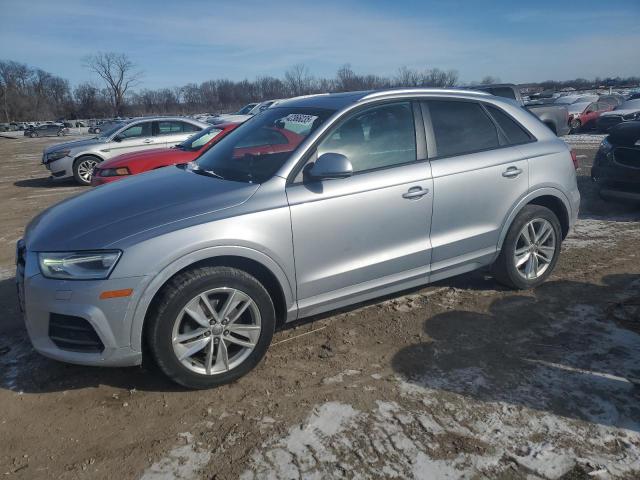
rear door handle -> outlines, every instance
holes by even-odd
[[[507,168],[502,174],[503,177],[509,178],[513,178],[519,176],[523,171],[522,169],[512,166]]]
[[[429,189],[423,188],[419,186],[414,186],[416,187],[411,187],[408,191],[402,195],[403,198],[408,199],[418,199],[424,196],[429,193]]]

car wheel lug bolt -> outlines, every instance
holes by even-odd
[[[225,336],[229,334],[229,330],[225,330],[224,333]]]

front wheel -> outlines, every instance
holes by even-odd
[[[77,158],[73,165],[73,172],[74,178],[78,184],[83,185],[90,185],[91,183],[94,168],[99,162],[98,158],[87,156]]]
[[[555,267],[559,256],[562,236],[560,224],[557,217],[552,211],[545,207],[537,205],[527,205],[515,218],[504,240],[500,254],[493,267],[494,277],[501,283],[511,288],[520,289],[528,289],[538,286],[546,280]]]
[[[265,354],[271,341],[275,326],[275,310],[269,294],[260,282],[244,271],[228,267],[201,267],[178,275],[165,286],[149,316],[145,331],[147,343],[158,366],[170,379],[186,387],[197,389],[209,388],[234,381],[247,373],[258,364]]]
[[[570,126],[572,132],[579,132],[582,127],[582,124],[580,120],[579,119],[575,119],[571,121]]]

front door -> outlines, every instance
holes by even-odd
[[[108,146],[103,152],[109,159],[119,155],[154,148],[164,148],[165,144],[152,135],[152,122],[148,122],[141,122],[131,126],[122,131],[116,136],[118,140],[112,139]]]
[[[421,148],[417,148],[414,116],[411,102],[400,102],[367,108],[344,120],[322,140],[312,158],[331,152],[346,155],[353,167],[353,174],[350,178],[316,181],[298,178],[286,188],[291,215],[296,271],[299,315],[309,315],[427,282],[430,259],[429,230],[432,206],[432,184],[430,167]]]

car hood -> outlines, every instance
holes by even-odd
[[[197,152],[187,151],[174,148],[169,149],[165,148],[160,148],[158,149],[146,150],[141,152],[137,152],[120,155],[109,160],[103,162],[99,164],[99,168],[114,168],[131,165],[140,162],[145,162],[151,160],[160,160],[169,158],[176,163],[181,163],[180,161],[183,157],[185,164],[197,155]]]
[[[66,200],[46,210],[31,221],[26,230],[25,239],[27,249],[33,251],[58,251],[89,250],[105,248],[118,248],[123,240],[144,232],[172,225],[178,228],[181,221],[197,223],[198,217],[205,221],[204,215],[242,204],[254,194],[260,185],[229,181],[201,175],[175,166],[153,171],[95,188],[87,192]]]
[[[45,153],[67,149],[72,149],[98,144],[102,144],[106,142],[103,140],[99,140],[96,138],[92,138],[88,139],[84,139],[56,144],[45,149]]]
[[[640,112],[640,108],[636,108],[634,109],[617,109],[612,111],[606,112],[601,114],[601,116],[617,116],[631,114],[635,113]]]

